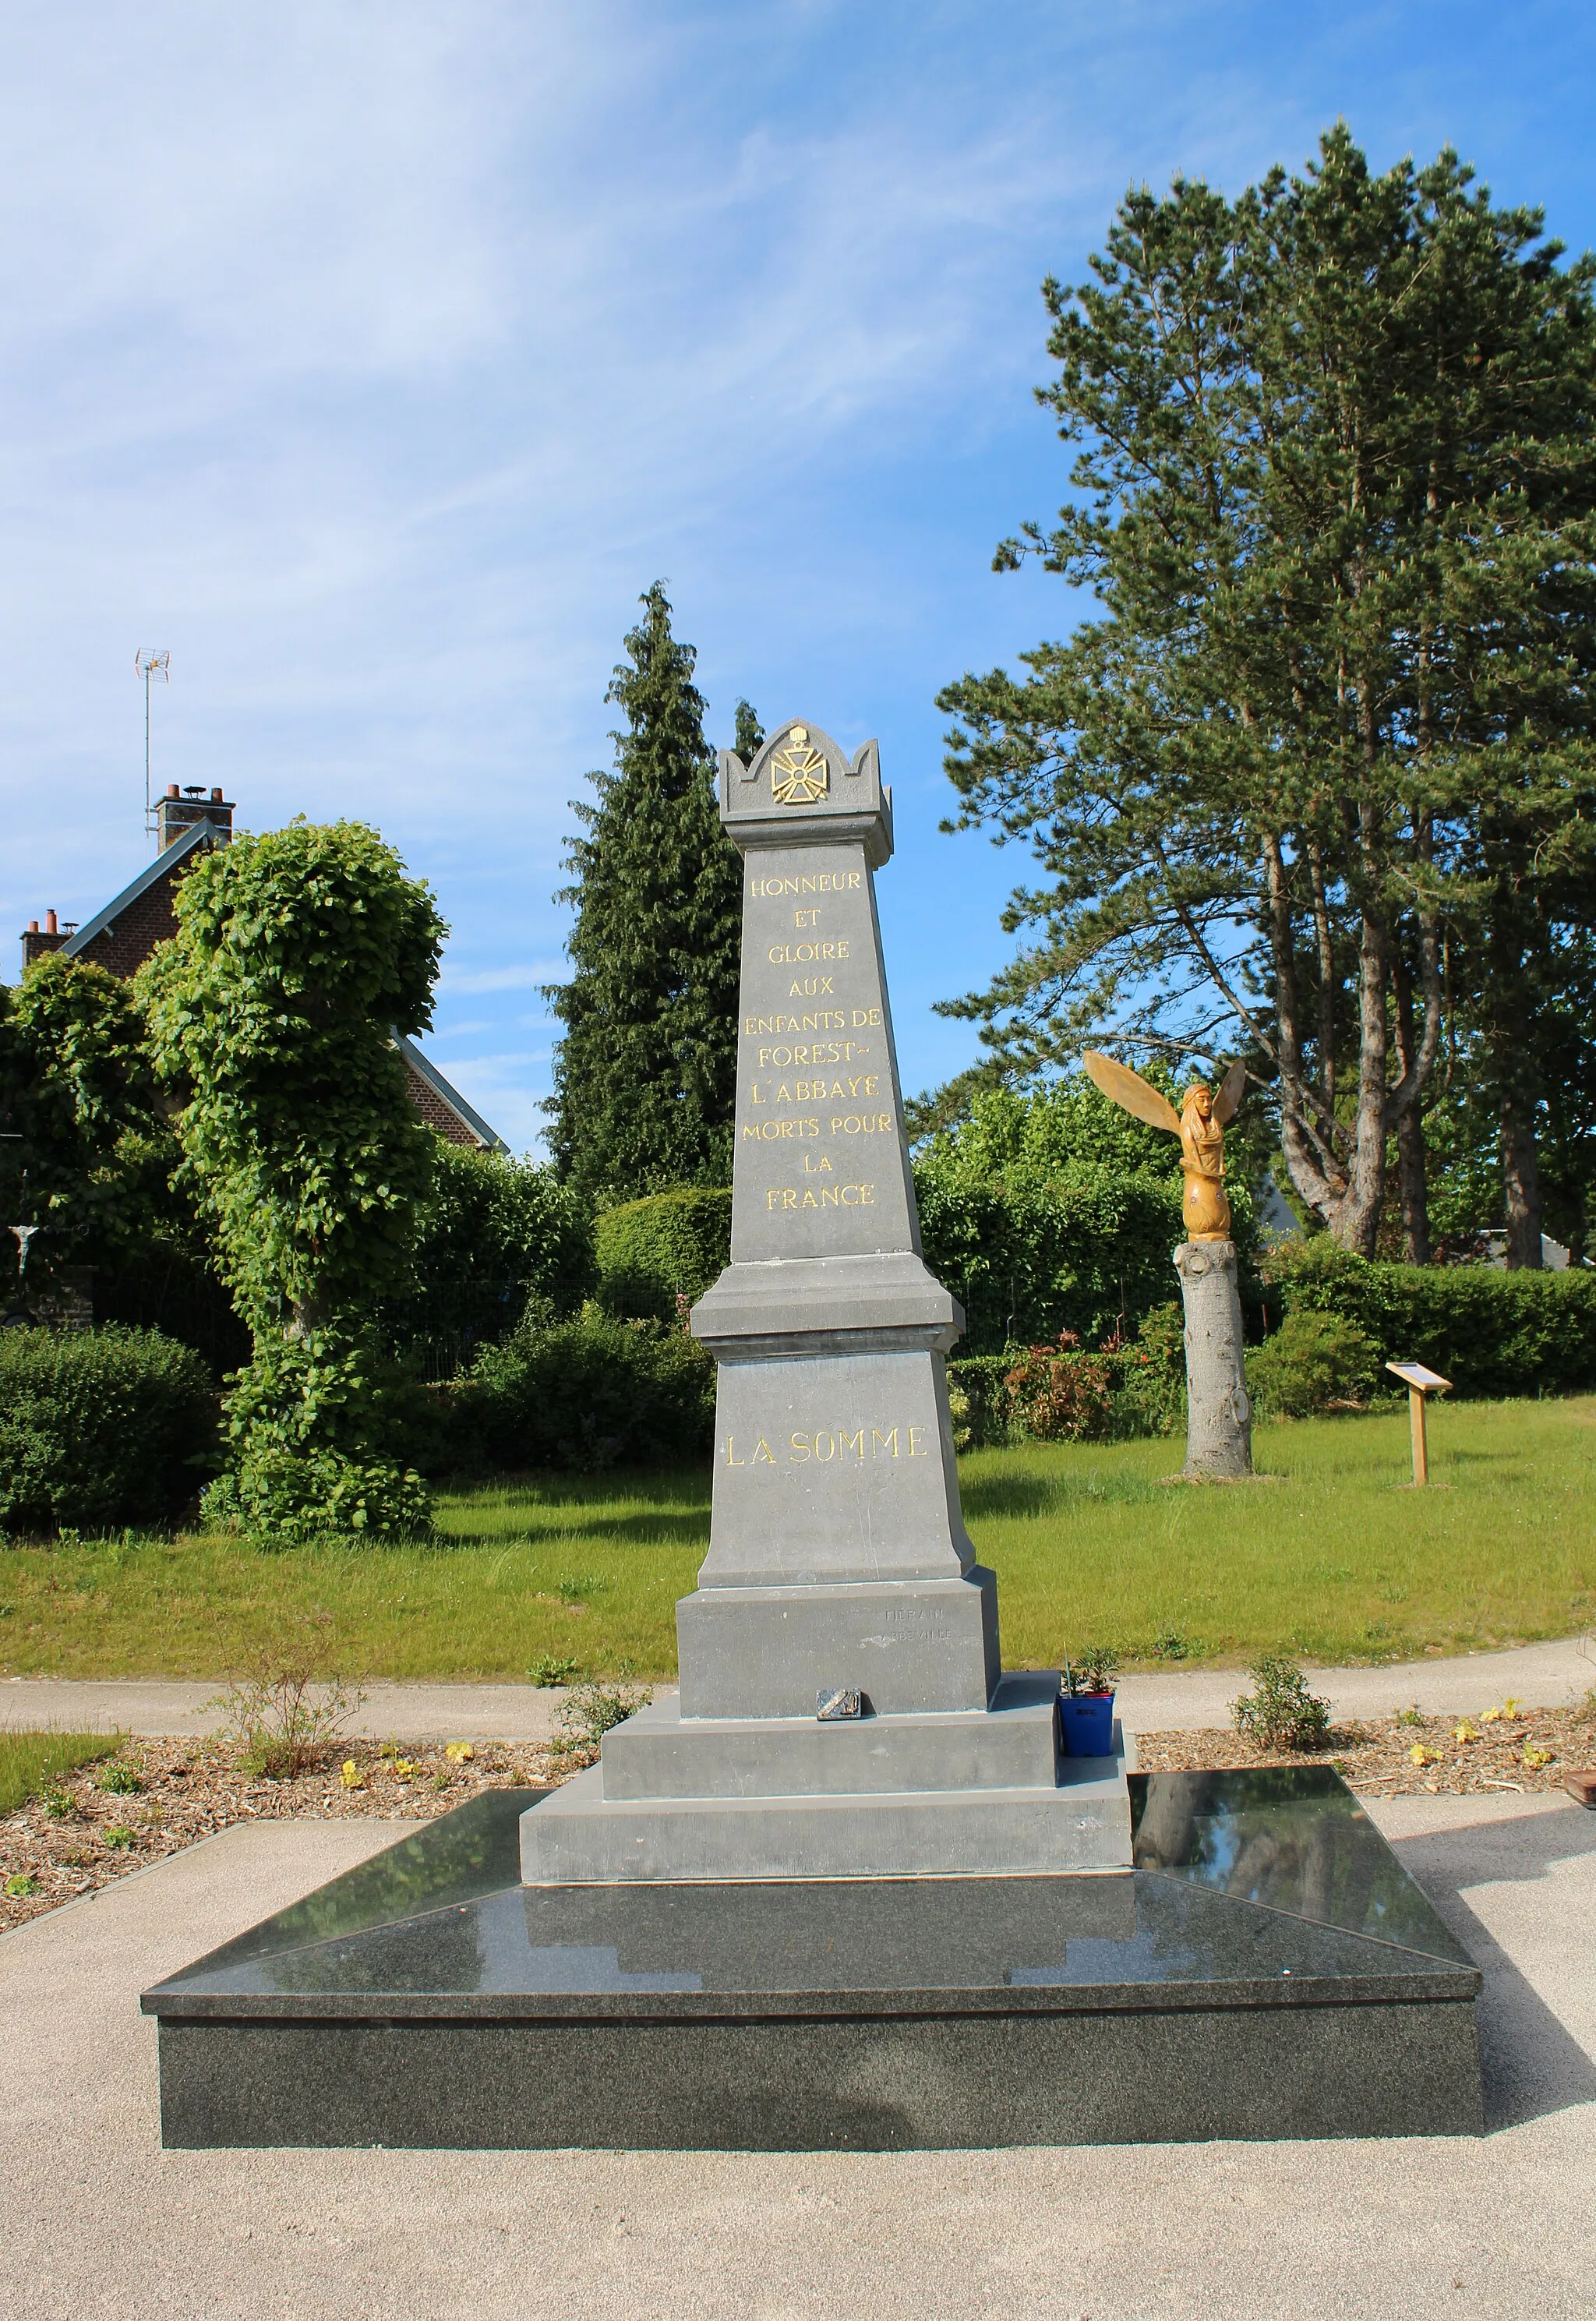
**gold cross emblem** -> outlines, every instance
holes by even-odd
[[[829,768],[824,754],[809,742],[808,731],[803,724],[793,727],[784,746],[774,753],[772,760],[773,795],[775,803],[793,806],[816,803],[826,796],[829,787]]]

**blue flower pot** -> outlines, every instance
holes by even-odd
[[[1113,1692],[1097,1695],[1060,1695],[1059,1705],[1066,1753],[1073,1756],[1106,1757],[1112,1753]]]

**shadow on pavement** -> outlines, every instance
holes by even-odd
[[[1394,1849],[1480,1968],[1484,1981],[1478,2007],[1486,2126],[1489,2133],[1596,2100],[1596,2061],[1570,2032],[1469,1905],[1464,1890],[1495,1882],[1521,1884],[1545,1876],[1555,1864],[1596,1853],[1596,1815],[1573,1808],[1537,1813],[1393,1840]]]

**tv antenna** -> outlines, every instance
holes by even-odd
[[[150,689],[152,679],[158,676],[162,682],[169,683],[169,651],[141,647],[136,655],[135,669],[143,680],[145,695],[145,739],[146,789],[145,824],[147,837],[152,833],[154,826],[150,763]]]

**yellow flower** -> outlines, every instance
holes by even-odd
[[[1505,1713],[1501,1707],[1492,1707],[1482,1713],[1480,1722],[1484,1725],[1501,1720]]]
[[[347,1789],[354,1790],[365,1787],[365,1778],[355,1760],[348,1760],[343,1763],[340,1774],[341,1784]]]
[[[460,1763],[470,1761],[474,1757],[474,1748],[468,1742],[454,1742],[446,1745],[445,1756],[450,1762]]]
[[[1465,1744],[1478,1740],[1481,1736],[1477,1730],[1465,1720],[1458,1725],[1455,1730],[1454,1738],[1457,1743]]]
[[[413,1761],[403,1757],[393,1760],[393,1770],[397,1777],[403,1779],[409,1779],[414,1775],[415,1768]]]
[[[1438,1761],[1438,1752],[1429,1749],[1421,1744],[1416,1744],[1408,1752],[1410,1761],[1422,1768]]]
[[[1510,1698],[1504,1701],[1502,1710],[1504,1716],[1510,1717],[1516,1716],[1519,1709],[1521,1705],[1518,1698]]]
[[[1527,1747],[1523,1753],[1523,1763],[1531,1770],[1541,1770],[1554,1761],[1554,1752],[1546,1749],[1537,1747]]]

